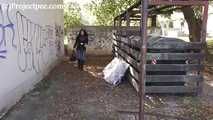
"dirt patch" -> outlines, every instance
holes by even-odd
[[[118,119],[125,120],[133,120],[136,119],[132,116],[127,116],[123,117],[118,111],[119,110],[134,109],[138,108],[138,95],[130,84],[126,81],[117,87],[113,87],[105,82],[101,77],[101,72],[105,66],[109,63],[112,57],[108,56],[89,56],[85,67],[85,71],[79,71],[76,66],[76,63],[70,62],[67,60],[65,60],[55,69],[40,83],[37,86],[32,92],[28,94],[7,114],[3,120],[120,120]],[[206,84],[209,82],[205,82],[204,87],[204,93],[199,96],[187,96],[165,95],[146,95],[146,111],[151,112],[186,117],[190,118],[192,120],[209,120],[213,119],[213,103],[212,99],[213,95],[213,84]],[[213,76],[206,71],[205,76],[206,80],[211,81]]]

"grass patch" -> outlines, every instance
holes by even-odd
[[[212,63],[213,57],[213,39],[211,39],[207,41],[207,44],[209,53],[207,57],[207,60],[208,64],[212,64],[213,66],[213,61]]]
[[[213,38],[212,40],[208,40],[207,42],[208,48],[212,48],[213,50]]]

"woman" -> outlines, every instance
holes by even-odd
[[[83,70],[84,62],[85,64],[85,59],[86,45],[88,45],[88,35],[86,31],[87,30],[81,29],[79,32],[78,37],[77,35],[76,41],[74,45],[74,48],[76,48],[76,52],[77,56],[76,55],[78,62],[78,68],[81,70]]]

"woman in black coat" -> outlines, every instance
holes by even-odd
[[[85,55],[86,51],[86,45],[88,45],[88,35],[86,31],[87,30],[82,29],[80,30],[75,42],[74,47],[76,50],[76,57],[78,61],[78,68],[81,70],[83,70],[83,67],[86,59]]]

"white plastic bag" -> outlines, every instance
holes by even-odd
[[[116,58],[115,58],[104,68],[103,72],[105,81],[113,85],[118,85],[121,81],[121,80],[129,66],[127,63],[120,59]]]

